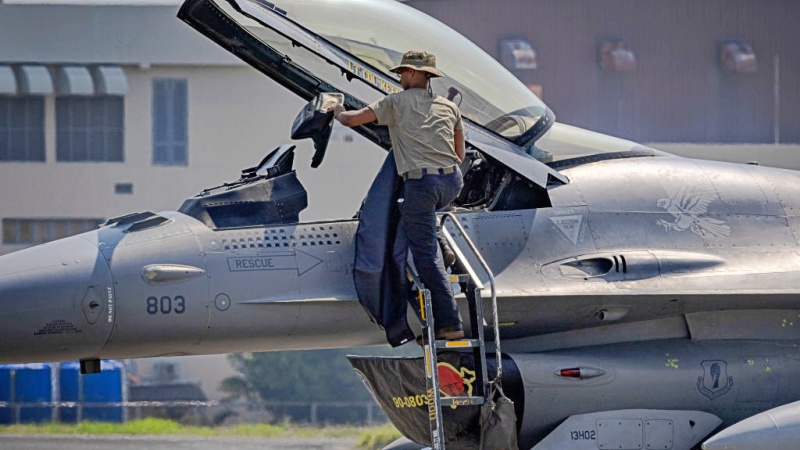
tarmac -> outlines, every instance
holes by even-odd
[[[0,434],[0,450],[170,450],[350,450],[356,448],[356,441],[352,439],[326,439],[322,438],[308,439],[225,438],[203,438],[187,436],[114,436],[62,435],[10,435]]]

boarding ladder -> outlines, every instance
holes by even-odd
[[[488,276],[491,291],[493,324],[497,367],[497,379],[501,377],[502,371],[496,292],[493,274],[484,259],[459,222],[452,213],[444,213],[441,219],[441,227],[443,235],[454,252],[465,273],[451,275],[450,280],[467,287],[463,290],[468,302],[470,338],[452,341],[435,340],[435,332],[430,291],[424,287],[417,275],[411,270],[407,271],[418,292],[422,325],[424,357],[427,391],[429,424],[431,436],[432,450],[445,450],[444,431],[442,421],[442,407],[449,406],[483,405],[489,401],[487,397],[490,393],[485,350],[483,307],[481,293],[484,286],[466,257],[446,228],[445,223],[449,220],[459,232],[474,256]],[[437,365],[437,349],[455,350],[471,348],[474,356],[477,385],[473,396],[448,397],[440,395]]]

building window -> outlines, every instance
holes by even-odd
[[[188,165],[188,84],[186,79],[153,79],[152,111],[153,127],[153,165]]]
[[[95,228],[104,221],[103,219],[91,218],[34,219],[14,218],[2,219],[3,244],[39,244],[89,231]]]
[[[116,183],[115,186],[115,194],[133,194],[133,183]]]
[[[753,49],[747,41],[743,40],[729,40],[720,44],[720,64],[725,71],[731,73],[755,73],[757,70],[757,60]]]
[[[536,69],[538,65],[536,52],[532,45],[526,40],[521,38],[509,38],[500,40],[501,52],[500,60],[502,65],[511,70],[529,70]]]
[[[57,162],[123,162],[124,108],[123,96],[95,96],[91,97],[73,96],[65,96],[56,98],[57,156]]]
[[[628,72],[636,70],[636,58],[634,52],[626,47],[625,42],[620,38],[601,39],[598,45],[599,59],[601,68],[606,71],[615,72]]]
[[[44,97],[38,96],[0,96],[0,161],[26,161],[45,162],[44,126]]]

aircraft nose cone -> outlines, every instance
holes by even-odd
[[[753,416],[735,424],[720,432],[703,443],[702,450],[755,450],[759,449],[770,450],[785,450],[796,449],[800,440],[800,401],[775,408]]]
[[[0,256],[0,363],[28,361],[59,361],[90,357],[99,351],[108,339],[113,317],[113,283],[107,262],[94,244],[79,235]]]

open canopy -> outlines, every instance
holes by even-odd
[[[384,93],[397,90],[397,83],[382,83],[374,75],[380,75],[394,81],[398,77],[389,70],[399,64],[403,52],[414,49],[427,50],[437,56],[437,66],[447,77],[431,80],[434,93],[450,98],[459,105],[463,115],[478,124],[509,139],[517,139],[532,128],[547,110],[545,104],[494,59],[454,30],[419,11],[393,0],[278,0],[271,2],[252,0],[235,0],[239,7],[259,18],[257,8],[279,11],[288,19],[348,53],[347,68],[363,79],[371,81]]]
[[[431,80],[434,93],[451,99],[459,106],[464,117],[469,144],[542,188],[551,182],[566,183],[568,179],[544,163],[594,154],[631,150],[639,146],[628,141],[616,140],[610,148],[593,148],[592,143],[578,145],[573,141],[582,134],[573,129],[555,125],[555,116],[540,99],[489,55],[452,29],[419,11],[394,0],[255,0],[187,0],[178,16],[228,50],[308,101],[322,92],[341,92],[345,94],[345,105],[351,109],[362,107],[389,93],[400,90],[398,76],[389,70],[399,64],[403,52],[414,49],[430,51],[437,56],[437,67],[447,76]],[[391,146],[385,128],[371,123],[356,128],[358,132],[387,149]]]

